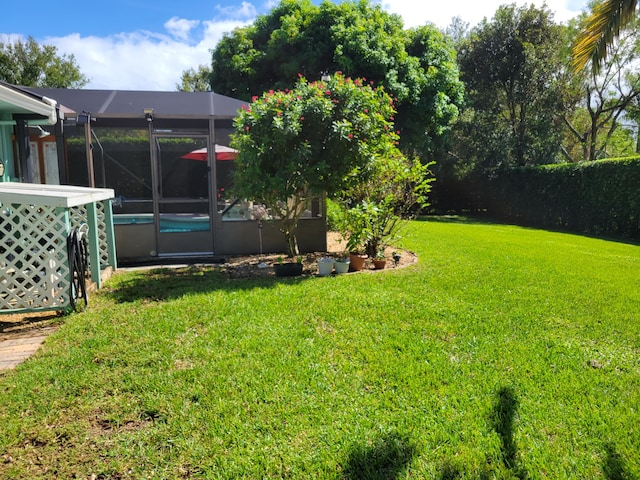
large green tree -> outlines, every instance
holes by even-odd
[[[374,164],[382,158],[394,158],[401,155],[396,146],[397,139],[392,119],[395,112],[391,98],[380,88],[373,88],[359,80],[355,80],[336,74],[326,81],[307,82],[302,76],[292,89],[281,91],[269,91],[253,98],[253,102],[236,117],[231,145],[239,150],[234,177],[234,194],[241,198],[251,198],[267,205],[282,222],[289,256],[298,254],[296,235],[298,222],[312,197],[324,194],[333,195],[366,180],[375,171]]]
[[[40,45],[31,36],[25,42],[21,41],[0,43],[0,80],[16,85],[51,88],[79,88],[87,84],[88,79],[81,73],[73,55],[59,55],[56,47],[49,45]]]
[[[544,7],[506,5],[499,7],[491,21],[486,19],[473,29],[465,40],[460,43],[458,55],[462,78],[466,85],[469,99],[468,108],[458,125],[456,155],[482,170],[547,163],[553,161],[560,149],[562,112],[561,91],[557,73],[561,71],[563,38],[562,27],[554,23],[550,11]]]
[[[292,88],[299,73],[310,79],[320,79],[323,74],[332,74],[339,71],[348,76],[366,79],[367,83],[384,86],[387,92],[395,98],[397,109],[396,128],[401,131],[401,148],[427,154],[435,152],[458,114],[458,108],[463,100],[463,86],[459,79],[454,50],[447,43],[443,35],[432,26],[426,26],[413,30],[404,30],[402,20],[366,0],[336,4],[326,1],[317,6],[309,0],[283,0],[266,15],[259,16],[252,25],[236,29],[223,37],[212,53],[212,88],[217,92],[246,100],[265,91]]]

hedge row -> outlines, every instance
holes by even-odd
[[[524,225],[598,235],[640,239],[640,162],[640,158],[613,159],[577,164],[566,164],[524,168],[509,170],[487,181],[488,188],[475,189],[477,199],[491,216]]]

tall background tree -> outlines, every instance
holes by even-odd
[[[0,80],[16,85],[51,88],[82,88],[89,80],[81,73],[73,55],[59,55],[56,47],[49,45],[40,45],[31,36],[26,41],[0,42]]]
[[[211,68],[205,65],[199,65],[197,69],[191,68],[182,72],[180,83],[176,84],[176,89],[179,91],[190,92],[207,91],[211,91]]]
[[[336,4],[327,1],[316,7],[308,0],[283,0],[266,15],[259,16],[252,25],[237,29],[223,37],[212,53],[212,86],[214,91],[246,100],[265,91],[292,88],[300,73],[311,80],[339,71],[347,76],[363,78],[372,84],[384,86],[387,92],[394,97],[397,109],[396,128],[401,132],[400,145],[403,150],[427,156],[436,153],[455,118],[463,99],[463,86],[459,79],[454,50],[434,26],[426,26],[413,30],[405,30],[399,16],[387,13],[378,5],[373,5],[366,0]]]
[[[505,5],[499,8],[492,19],[481,21],[459,45],[458,55],[462,78],[469,94],[467,108],[457,128],[455,156],[465,160],[469,168],[487,171],[504,168],[553,162],[560,149],[562,109],[560,86],[557,80],[561,62],[561,27],[554,23],[551,12],[545,7]]]

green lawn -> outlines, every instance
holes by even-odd
[[[379,274],[352,274],[327,278],[228,280],[212,269],[118,273],[92,301],[89,311],[69,317],[34,358],[0,378],[0,478],[185,478],[400,479],[513,478],[640,479],[640,250],[639,246],[509,226],[460,221],[412,222],[402,244],[419,255],[418,265]]]

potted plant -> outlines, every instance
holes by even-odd
[[[282,257],[278,257],[277,262],[274,266],[275,275],[279,277],[298,276],[302,274],[303,266],[302,261],[302,257],[298,257],[295,262],[283,262]]]
[[[384,247],[382,247],[376,254],[373,259],[374,269],[378,270],[380,269],[384,269],[386,265],[386,259],[384,251]]]
[[[359,206],[352,208],[341,208],[337,220],[337,227],[340,229],[342,237],[346,240],[346,246],[349,253],[349,271],[358,271],[362,269],[368,256],[364,253],[364,248],[369,236],[369,232],[365,215],[363,209]]]
[[[331,275],[334,267],[334,259],[330,257],[320,257],[317,262],[318,262],[318,276],[326,276]]]
[[[336,257],[334,265],[335,270],[336,274],[340,274],[348,272],[350,265],[350,259],[348,255],[343,253]]]

